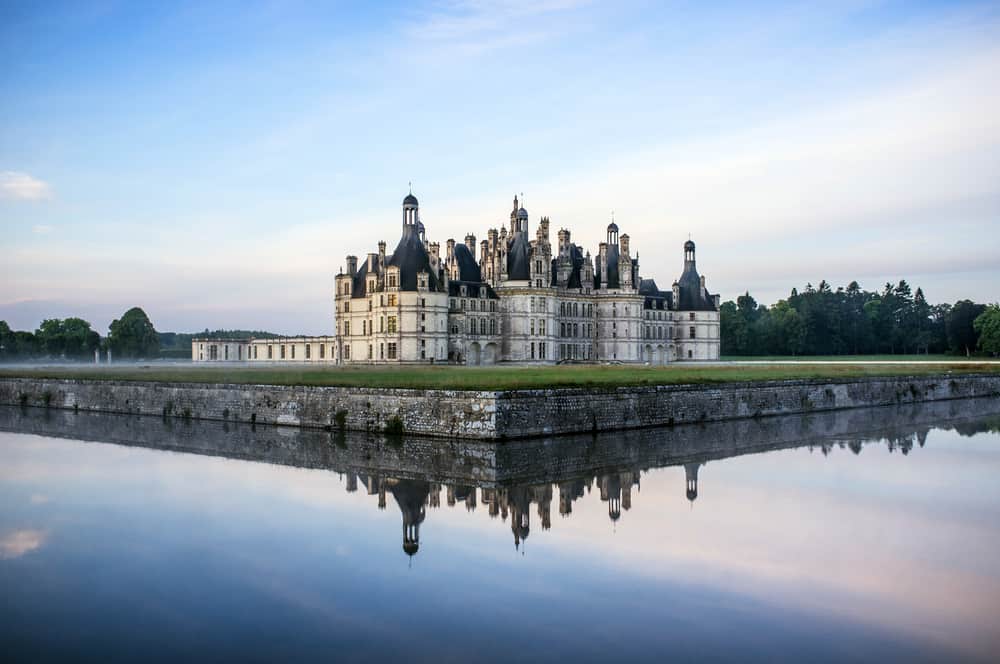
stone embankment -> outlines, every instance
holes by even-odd
[[[160,416],[166,418],[200,419],[454,438],[501,439],[629,429],[681,424],[976,397],[1000,397],[1000,374],[966,374],[911,377],[873,377],[844,380],[799,380],[725,384],[603,388],[564,388],[545,390],[469,391],[148,382],[27,378],[0,378],[0,404]]]

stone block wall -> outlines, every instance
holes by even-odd
[[[461,391],[147,382],[21,378],[0,378],[0,403],[88,411],[127,413],[186,419],[199,419],[378,432],[395,430],[409,434],[449,438],[501,439],[629,429],[864,407],[915,403],[971,397],[1000,397],[1000,373],[954,376],[871,378],[831,381],[822,380],[639,387],[500,391]]]

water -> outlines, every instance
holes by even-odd
[[[499,445],[371,438],[287,429],[0,407],[0,640],[7,660],[122,660],[232,659],[461,660],[688,660],[995,660],[1000,637],[1000,400],[969,400]]]

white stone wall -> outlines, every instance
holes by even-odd
[[[422,290],[414,291],[390,290],[369,293],[363,298],[337,297],[337,329],[340,341],[338,359],[342,364],[373,364],[446,362],[448,350],[448,298],[445,293]]]
[[[335,362],[335,349],[336,339],[330,335],[320,337],[282,337],[270,339],[247,339],[237,340],[193,339],[192,344],[192,362],[243,362],[249,364],[275,362],[306,363],[314,364],[321,363],[331,364]]]

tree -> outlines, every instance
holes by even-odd
[[[973,327],[978,336],[978,344],[979,348],[993,356],[1000,355],[1000,304],[992,304],[985,309],[973,322]]]
[[[16,355],[16,349],[14,333],[10,328],[6,321],[0,320],[0,361],[6,360]]]
[[[100,344],[100,338],[97,332],[93,331],[89,322],[79,318],[73,317],[64,320],[56,319],[44,319],[35,334],[35,340],[39,349],[46,354],[54,357],[79,358],[88,358]]]
[[[973,349],[977,348],[978,335],[973,326],[974,320],[986,310],[986,305],[976,304],[969,300],[961,300],[952,307],[947,324],[947,333],[949,348],[952,353],[970,355]]]
[[[109,327],[108,343],[115,356],[129,358],[145,358],[158,356],[160,347],[159,336],[145,312],[140,307],[134,307],[123,314],[122,318],[114,320]]]

